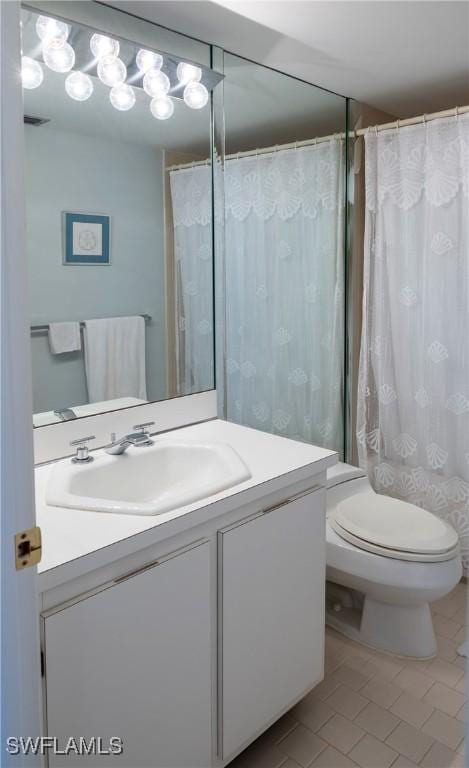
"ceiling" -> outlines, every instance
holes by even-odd
[[[160,24],[217,45],[266,65],[366,103],[401,118],[469,103],[469,2],[465,0],[350,0],[332,0],[328,2],[313,0],[238,1],[170,0],[108,0],[109,4]]]

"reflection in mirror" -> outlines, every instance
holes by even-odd
[[[229,419],[253,427],[343,451],[344,283],[344,228],[346,99],[230,54],[224,54],[225,184],[226,341],[226,411]]]
[[[111,8],[98,8],[98,23],[93,23],[93,3],[85,21],[52,17],[25,7],[22,12],[23,82],[24,90],[27,209],[27,242],[31,314],[31,337],[33,372],[34,424],[38,426],[213,388],[213,290],[211,210],[212,206],[210,93],[222,78],[207,66],[210,47],[196,43],[204,55],[194,60],[194,42],[187,40],[187,58],[183,53],[185,37],[160,30],[160,38],[177,37],[176,53],[148,46],[148,38],[158,40],[158,28],[136,19],[134,31],[131,16],[125,28],[135,35],[134,43],[115,33],[115,18],[126,16]],[[199,179],[191,177],[190,165],[204,161]],[[149,27],[152,33],[138,37],[141,26]]]

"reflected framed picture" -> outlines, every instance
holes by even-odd
[[[68,265],[110,265],[110,216],[104,215],[81,213],[63,212],[64,243],[64,255],[63,264]]]

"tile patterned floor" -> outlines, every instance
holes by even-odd
[[[431,606],[439,649],[436,658],[430,661],[407,661],[382,654],[348,640],[331,629],[326,629],[326,675],[324,681],[230,764],[230,768],[366,768],[464,768],[465,694],[465,659],[457,655],[457,648],[466,637],[466,609],[467,586],[461,582],[450,595]]]

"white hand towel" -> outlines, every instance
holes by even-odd
[[[123,397],[134,397],[146,400],[145,341],[145,322],[143,316],[110,318],[85,321],[84,339],[85,345],[85,366],[89,403]]]
[[[81,349],[80,323],[76,322],[60,322],[49,324],[49,339],[50,349],[52,354],[60,354],[77,351]]]

